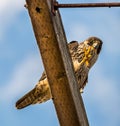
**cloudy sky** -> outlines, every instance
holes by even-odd
[[[0,4],[0,126],[24,126],[28,125],[31,126],[35,125],[46,126],[57,126],[59,125],[54,107],[52,100],[42,104],[38,105],[30,106],[22,110],[16,110],[15,106],[15,102],[23,95],[33,88],[36,82],[38,81],[43,70],[43,66],[32,28],[27,9],[24,8],[25,0],[2,0]],[[85,89],[82,95],[84,102],[89,122],[91,126],[120,126],[120,112],[119,108],[120,104],[120,84],[119,86],[120,78],[120,66],[119,68],[120,60],[120,8],[84,8],[80,9],[62,9],[60,10],[66,34],[68,42],[74,40],[82,41],[91,36],[96,36],[102,39],[103,43],[103,46],[101,54],[97,62],[91,70],[89,75],[89,79],[88,84]],[[83,0],[66,0],[65,3],[77,3],[84,2]],[[86,0],[85,2],[104,2],[103,0]],[[59,0],[59,2],[64,2],[64,0]],[[107,0],[106,2],[112,2],[111,0]],[[120,2],[120,0],[115,1]]]

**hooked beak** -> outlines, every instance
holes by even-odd
[[[101,41],[100,40],[96,47],[97,51],[97,54],[99,54],[101,50],[103,42]]]

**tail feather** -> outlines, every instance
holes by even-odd
[[[17,109],[21,109],[28,106],[32,104],[42,103],[47,101],[48,100],[52,98],[51,92],[47,79],[45,79],[43,80],[38,82],[38,83],[35,87],[34,89],[29,92],[16,102],[16,107]]]
[[[17,109],[21,109],[30,105],[31,105],[36,98],[35,94],[34,96],[35,92],[35,88],[29,92],[16,102],[16,107]]]
[[[28,106],[32,104],[42,103],[48,101],[46,100],[50,100],[52,97],[51,92],[48,86],[45,91],[43,90],[37,90],[35,86],[35,88],[29,92],[16,102],[16,107],[17,109],[21,109]]]

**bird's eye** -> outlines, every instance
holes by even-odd
[[[87,45],[92,46],[94,41],[92,40],[87,43],[89,44]]]

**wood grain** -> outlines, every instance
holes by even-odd
[[[59,12],[60,11],[57,11],[55,17],[51,12],[51,1],[49,0],[26,0],[28,8],[28,10],[31,20],[34,32],[37,42],[42,58],[44,66],[50,86],[53,98],[53,102],[55,106],[57,114],[60,124],[60,126],[89,126],[88,122],[82,99],[78,89],[76,80],[74,75],[73,68],[69,52],[68,51],[67,43],[61,19]]]

